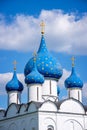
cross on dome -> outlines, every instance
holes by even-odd
[[[14,67],[14,70],[16,70],[17,61],[15,59],[13,63]]]
[[[71,58],[72,62],[72,67],[76,66],[75,65],[75,57],[74,56]]]
[[[41,34],[43,35],[45,31],[45,24],[43,20],[42,21],[40,25],[41,27]]]

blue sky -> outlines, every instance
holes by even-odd
[[[34,50],[38,50],[39,45],[41,36],[40,31],[40,23],[42,19],[44,20],[46,25],[45,30],[45,37],[47,45],[52,54],[59,60],[64,69],[64,74],[59,84],[60,86],[61,94],[60,92],[60,97],[61,99],[65,97],[66,97],[66,93],[64,85],[64,81],[70,73],[71,69],[71,57],[74,55],[76,59],[75,61],[76,69],[77,73],[83,81],[84,83],[83,96],[83,100],[84,104],[87,104],[87,96],[86,92],[87,88],[86,68],[87,64],[87,1],[85,0],[52,0],[42,0],[44,1],[38,0],[0,0],[0,83],[1,81],[0,89],[1,93],[0,94],[0,107],[2,108],[6,108],[7,106],[7,95],[5,90],[5,86],[7,82],[11,79],[13,70],[13,61],[17,59],[17,66],[18,78],[24,83],[24,79],[23,74],[25,65],[29,59],[31,57]],[[26,102],[27,98],[26,87],[22,95],[22,102]]]

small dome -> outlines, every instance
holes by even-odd
[[[79,76],[78,78],[75,72],[75,68],[73,66],[72,68],[72,72],[70,76],[65,80],[65,87],[68,88],[82,88],[83,87],[83,83],[80,79]]]
[[[44,77],[48,77],[58,79],[61,77],[63,72],[62,69],[61,65],[59,63],[56,59],[56,58],[53,57],[49,52],[46,46],[45,40],[43,34],[41,40],[41,41],[39,49],[37,53],[37,61],[36,65],[38,70]],[[26,65],[25,68],[24,72],[25,76],[29,74],[31,71],[33,67],[33,58],[31,58]]]
[[[14,70],[14,72],[12,80],[7,83],[6,86],[6,90],[9,91],[22,91],[23,89],[23,85],[18,79],[16,74],[16,70]]]
[[[25,83],[28,84],[35,84],[33,83],[37,84],[41,84],[44,83],[44,79],[43,75],[41,75],[38,71],[36,66],[36,62],[34,60],[33,62],[33,68],[31,72],[25,77]]]

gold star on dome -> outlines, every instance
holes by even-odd
[[[16,70],[16,67],[17,63],[15,59],[13,63],[14,67],[14,70]]]
[[[75,57],[74,56],[71,58],[72,62],[72,67],[76,66],[75,65]]]
[[[41,34],[44,35],[45,29],[45,24],[43,20],[42,21],[40,25],[41,27]]]

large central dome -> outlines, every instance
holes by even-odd
[[[62,68],[58,61],[57,62],[56,58],[53,57],[48,50],[46,46],[45,40],[43,35],[42,34],[40,46],[38,51],[37,54],[37,64],[36,65],[39,72],[45,77],[47,77],[59,79],[62,75],[63,71],[62,73]],[[29,74],[31,71],[33,67],[33,56],[28,62],[25,67],[24,72],[25,76]]]

